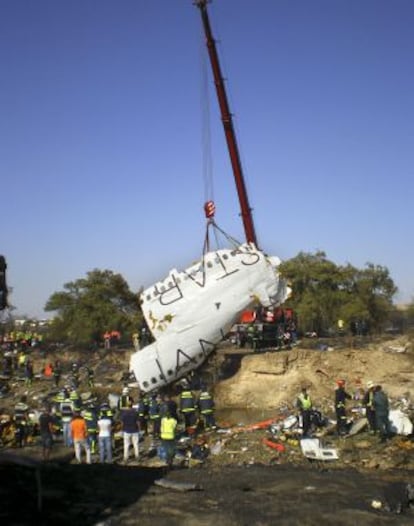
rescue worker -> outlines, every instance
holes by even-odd
[[[187,434],[191,434],[195,431],[196,427],[197,420],[196,409],[196,405],[194,396],[191,390],[187,386],[185,383],[179,397],[179,409],[183,419],[184,419],[185,429]]]
[[[108,331],[106,331],[103,336],[104,342],[104,348],[105,350],[109,350],[111,346],[111,333]]]
[[[151,398],[149,403],[148,412],[149,421],[151,425],[151,431],[153,438],[160,438],[161,414],[161,405],[162,399],[160,394],[154,394]]]
[[[54,401],[56,404],[58,409],[60,409],[60,404],[64,402],[67,399],[69,399],[69,390],[68,386],[65,386],[62,390],[58,392],[56,396],[54,397]]]
[[[175,454],[176,442],[176,434],[177,420],[171,416],[168,410],[164,417],[162,417],[161,422],[160,434],[161,442],[161,447],[166,457],[167,466],[172,467]]]
[[[162,418],[164,416],[169,412],[171,416],[177,420],[178,420],[177,411],[177,403],[173,400],[169,394],[164,394],[164,396],[161,404],[160,413]]]
[[[384,442],[389,439],[392,433],[391,425],[389,419],[389,402],[388,397],[380,385],[376,385],[374,390],[373,401],[375,411],[376,419],[376,427],[380,435],[381,442]]]
[[[145,434],[149,433],[148,432],[148,419],[147,421],[148,413],[149,401],[146,395],[140,394],[138,399],[137,408],[138,413],[140,430]]]
[[[91,407],[86,409],[82,413],[83,417],[85,420],[88,433],[88,440],[92,455],[97,452],[97,436],[98,428],[97,423],[98,419],[96,407]]]
[[[337,423],[337,429],[338,435],[342,436],[346,435],[347,431],[346,401],[352,399],[351,395],[348,394],[345,390],[345,380],[342,379],[337,381],[337,387],[335,390],[335,407]]]
[[[247,341],[248,341],[251,348],[251,349],[256,350],[258,342],[258,337],[256,324],[252,323],[248,326],[247,331]]]
[[[62,372],[62,370],[61,365],[59,360],[56,360],[53,369],[53,375],[55,386],[56,387],[60,386],[59,385],[60,380]]]
[[[118,408],[121,412],[123,410],[128,409],[130,400],[133,404],[133,398],[129,395],[129,389],[128,387],[124,387],[121,395],[118,402]]]
[[[86,366],[87,378],[89,388],[94,388],[94,372],[92,368]]]
[[[34,376],[33,363],[31,360],[27,360],[25,366],[25,381],[28,386],[31,386],[32,384],[33,378]]]
[[[80,411],[82,403],[81,397],[76,389],[73,389],[70,393],[69,397],[72,403],[73,409],[76,411]]]
[[[77,389],[79,386],[79,365],[77,362],[73,362],[72,364],[71,371],[71,380],[74,388]]]
[[[62,427],[63,439],[64,444],[67,448],[72,446],[71,423],[73,415],[73,408],[72,401],[68,398],[60,404],[60,411]]]
[[[113,420],[114,415],[113,411],[110,406],[108,402],[103,402],[100,406],[98,414],[98,418],[100,419],[104,417],[105,416]]]
[[[199,396],[198,403],[198,409],[203,420],[204,429],[208,430],[210,429],[214,429],[216,426],[214,415],[214,408],[215,406],[213,398],[209,391],[203,386],[202,390]]]
[[[27,358],[27,356],[22,350],[19,354],[18,359],[18,366],[20,370],[24,370]]]
[[[376,423],[376,417],[374,403],[374,390],[375,384],[371,381],[367,381],[367,389],[363,398],[362,403],[366,410],[366,416],[368,421],[371,434],[375,434],[377,428]]]
[[[44,369],[44,376],[47,378],[51,378],[53,375],[53,367],[51,363],[47,363]]]
[[[306,439],[309,435],[309,433],[311,426],[311,417],[312,401],[307,391],[307,389],[304,385],[297,399],[296,406],[300,412],[302,420],[302,437]]]

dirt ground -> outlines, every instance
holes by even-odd
[[[113,465],[74,465],[72,451],[64,448],[58,441],[53,448],[51,463],[39,465],[41,484],[42,510],[38,511],[36,469],[0,463],[0,519],[2,524],[76,524],[93,525],[142,524],[202,526],[219,523],[225,525],[296,525],[337,524],[341,525],[410,524],[414,523],[414,511],[407,509],[397,515],[397,502],[402,502],[406,483],[414,484],[414,444],[411,437],[396,436],[384,444],[365,430],[352,437],[338,438],[330,427],[321,432],[324,445],[337,449],[340,460],[328,462],[310,461],[304,457],[294,435],[285,437],[284,451],[275,451],[264,444],[263,439],[273,436],[268,429],[250,430],[247,424],[272,417],[276,419],[291,415],[293,403],[300,387],[305,384],[309,387],[314,404],[329,416],[333,416],[332,400],[335,378],[346,378],[348,390],[354,395],[370,380],[381,383],[390,397],[392,405],[402,407],[412,416],[414,393],[414,355],[410,342],[404,338],[385,341],[350,343],[344,340],[328,344],[314,341],[303,342],[292,350],[242,355],[238,350],[225,347],[218,352],[207,369],[217,377],[223,376],[218,369],[234,372],[233,376],[218,381],[214,389],[219,429],[202,435],[211,452],[203,464],[178,458],[173,470],[167,472],[153,456],[149,437],[142,442],[139,462],[121,466],[119,448]],[[130,354],[129,350],[90,355],[89,364],[95,368],[96,394],[100,397],[120,392]],[[0,401],[3,413],[8,412],[24,393],[30,406],[39,408],[44,397],[53,390],[47,380],[37,379],[29,389],[19,379],[11,382],[12,394]],[[6,447],[0,453],[40,460],[40,446],[35,442],[22,450]],[[67,365],[82,355],[60,351],[60,359]],[[360,400],[354,400],[349,407],[349,417],[359,418]],[[44,357],[34,354],[36,373],[52,355]],[[372,509],[372,500],[382,501],[383,507],[379,510]],[[168,484],[176,483],[174,488],[158,486],[160,479]],[[88,389],[84,381],[81,392]],[[383,509],[388,502],[390,512]]]

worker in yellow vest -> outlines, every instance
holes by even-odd
[[[303,386],[301,392],[298,397],[296,405],[300,412],[302,420],[302,438],[308,438],[311,425],[311,416],[312,402],[310,397],[305,386]]]
[[[175,454],[176,444],[176,434],[177,420],[173,417],[171,415],[170,411],[167,409],[164,415],[161,420],[160,439],[161,437],[161,449],[165,455],[165,459],[168,467],[172,466]]]

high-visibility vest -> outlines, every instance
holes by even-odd
[[[152,399],[149,404],[148,412],[150,419],[156,419],[160,418],[160,405],[156,399]]]
[[[132,398],[128,395],[126,394],[121,396],[119,400],[119,406],[118,404],[119,409],[128,409],[129,407],[129,402],[131,399]]]
[[[161,425],[160,436],[162,440],[173,440],[175,437],[175,430],[177,425],[177,421],[174,418],[170,417],[164,417],[161,421]]]
[[[310,398],[309,395],[306,398],[303,393],[301,393],[298,398],[300,402],[302,410],[308,410],[312,407],[312,403]]]
[[[83,416],[86,422],[87,427],[88,431],[96,431],[97,429],[97,418],[96,414],[92,411],[91,410],[87,410],[83,412]]]
[[[191,412],[195,411],[195,404],[194,397],[192,392],[188,390],[182,392],[180,396],[180,409],[183,413],[186,412]]]
[[[210,393],[206,391],[205,391],[200,394],[199,403],[198,402],[199,408],[201,413],[204,414],[212,413],[213,411],[214,406],[214,402],[212,397]]]
[[[370,410],[374,410],[374,392],[371,390],[369,390],[368,395],[367,404],[366,402],[366,407],[370,409]]]

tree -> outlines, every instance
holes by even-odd
[[[357,297],[364,304],[369,315],[369,321],[374,330],[379,331],[384,328],[384,324],[389,318],[390,314],[394,309],[392,302],[393,297],[398,290],[390,276],[387,268],[379,265],[375,265],[371,263],[367,263],[366,268],[356,272],[356,277],[354,290]]]
[[[314,254],[300,252],[296,257],[282,263],[279,270],[285,278],[289,280],[293,291],[288,303],[297,313],[303,332],[316,331],[319,335],[336,326],[337,321],[341,319],[349,325],[356,320],[362,320],[374,330],[380,330],[387,319],[392,308],[392,298],[397,290],[386,268],[381,266],[368,263],[365,269],[360,270],[350,265],[339,266],[328,260],[324,252],[319,251]]]
[[[64,340],[78,344],[90,344],[95,341],[100,341],[104,332],[108,330],[116,330],[123,334],[133,332],[140,322],[142,316],[140,310],[138,294],[131,292],[127,283],[120,274],[115,274],[109,270],[100,270],[96,269],[87,273],[87,277],[64,284],[64,291],[53,293],[45,305],[45,311],[56,311],[56,315],[52,322],[50,332],[51,337]]]

